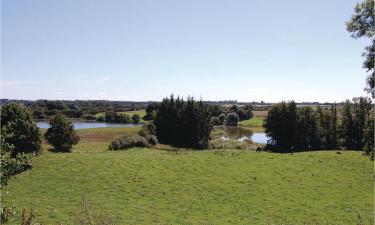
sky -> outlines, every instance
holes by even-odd
[[[370,41],[365,39],[353,39],[346,30],[345,21],[349,20],[358,1],[349,0],[204,0],[34,0],[2,0],[1,5],[1,98],[20,99],[59,99],[74,100],[103,99],[107,100],[158,101],[173,93],[184,97],[191,96],[205,100],[235,100],[249,102],[256,101],[277,102],[283,100],[333,102],[364,95],[366,72],[362,67],[361,51]]]

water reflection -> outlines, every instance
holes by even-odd
[[[230,126],[218,126],[213,129],[220,131],[219,132],[220,138],[224,140],[235,139],[242,141],[251,140],[255,143],[266,144],[268,139],[265,133],[263,132],[258,132],[254,133],[251,129],[247,129],[242,127]]]
[[[107,128],[126,127],[140,126],[143,124],[128,124],[114,123],[110,123],[91,121],[93,122],[87,121],[74,121],[72,122],[75,129],[79,129],[96,128]],[[38,127],[46,129],[50,127],[49,126],[48,122],[44,121],[40,121],[36,122]]]

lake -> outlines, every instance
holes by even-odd
[[[96,128],[110,128],[123,127],[127,127],[142,126],[142,124],[131,124],[113,123],[109,123],[92,121],[72,121],[73,125],[75,129],[79,129]],[[36,122],[38,127],[41,128],[45,128],[45,129],[49,128],[49,125],[47,121],[39,121],[37,122]]]
[[[250,129],[234,126],[218,126],[214,129],[219,129],[225,131],[221,138],[222,139],[226,140],[231,139],[237,139],[241,141],[250,140],[251,140],[255,143],[266,144],[268,139],[268,138],[264,132],[254,132]]]

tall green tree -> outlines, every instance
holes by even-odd
[[[355,145],[355,133],[353,117],[353,108],[352,103],[348,100],[345,101],[343,108],[341,121],[342,119],[341,126],[341,136],[343,140],[343,146],[348,149],[354,149]]]
[[[1,108],[1,128],[6,127],[13,135],[6,138],[6,142],[13,146],[12,155],[15,156],[19,153],[40,153],[41,147],[41,135],[39,129],[33,119],[33,115],[29,109],[19,104],[15,103],[11,103],[6,105]]]
[[[212,113],[209,106],[201,101],[196,101],[192,98],[188,98],[186,101],[178,97],[176,100],[173,95],[169,98],[166,98],[158,105],[155,119],[153,120],[156,127],[156,134],[159,141],[162,142],[178,146],[202,149],[207,147],[212,127],[211,121]]]
[[[70,152],[72,148],[73,145],[78,144],[79,140],[80,140],[79,137],[75,131],[72,123],[65,118],[62,114],[58,114],[52,118],[49,122],[50,126],[45,134],[45,137],[48,143],[52,145],[55,149],[57,151],[66,152]]]
[[[298,124],[297,128],[298,132],[298,136],[296,145],[296,149],[299,150],[315,150],[320,149],[321,145],[320,141],[319,132],[317,121],[315,113],[312,109],[311,107],[303,107],[298,110]]]
[[[365,59],[363,66],[370,74],[367,79],[367,86],[366,90],[371,94],[374,99],[375,97],[375,90],[374,86],[375,76],[374,66],[375,44],[374,35],[375,31],[374,18],[374,4],[375,6],[374,0],[365,0],[361,3],[359,3],[355,6],[354,13],[351,18],[346,24],[347,25],[347,29],[351,34],[352,37],[356,39],[362,37],[366,37],[370,39],[371,44],[365,48],[365,50],[362,55]]]
[[[265,132],[270,139],[270,143],[268,143],[275,151],[282,152],[286,152],[295,151],[297,145],[298,133],[297,124],[298,126],[297,108],[296,103],[292,101],[288,103],[284,102],[275,105],[271,107],[269,111],[264,124]]]

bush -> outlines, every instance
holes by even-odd
[[[32,168],[31,161],[31,155],[29,155],[22,153],[18,153],[15,157],[11,157],[10,154],[2,154],[0,157],[1,168],[0,179],[1,183],[0,187],[6,185],[11,176],[13,176],[27,170]]]
[[[249,110],[245,110],[239,109],[237,112],[238,118],[239,116],[239,121],[248,120],[252,118],[253,117],[253,113]]]
[[[19,153],[40,153],[41,147],[41,137],[39,129],[36,125],[33,119],[33,116],[30,110],[25,107],[18,104],[13,103],[5,105],[1,109],[1,128],[7,127],[7,128],[13,135],[9,137],[6,137],[6,142],[13,146],[11,155],[15,156]]]
[[[210,122],[213,126],[217,126],[221,125],[221,124],[220,120],[216,117],[211,117],[211,121]]]
[[[130,118],[127,114],[119,113],[112,111],[108,111],[110,112],[105,112],[105,117],[104,115],[105,122],[116,123],[130,123],[131,119]]]
[[[235,113],[230,113],[227,115],[226,122],[226,126],[237,126],[237,124],[239,120],[239,118],[237,114]]]
[[[101,122],[105,122],[105,117],[103,116],[98,116],[96,120],[96,121]]]
[[[224,125],[226,120],[226,116],[223,112],[222,114],[220,114],[218,118],[220,122],[220,125]]]
[[[158,142],[157,137],[154,135],[148,135],[146,138],[148,143],[151,145],[156,145]]]
[[[134,135],[130,136],[126,135],[111,142],[110,146],[109,147],[110,150],[123,150],[135,147],[147,147],[148,145],[147,140],[143,137],[138,135]]]
[[[139,123],[141,118],[140,117],[138,114],[134,114],[132,117],[132,120],[134,124],[138,124]]]
[[[64,116],[61,114],[59,114],[55,116],[49,121],[50,127],[45,134],[45,137],[48,143],[54,146],[55,150],[65,152],[70,152],[72,148],[72,145],[78,144],[79,140],[79,136],[77,135],[71,122],[66,120]]]
[[[88,114],[84,114],[86,115],[83,115],[83,118],[86,120],[96,120],[97,119],[95,115]]]
[[[153,123],[150,123],[143,125],[140,132],[139,131],[139,135],[145,137],[149,135],[155,135],[156,133],[156,128],[154,124]]]
[[[15,135],[6,127],[1,128],[0,143],[0,164],[1,168],[0,173],[0,187],[6,185],[10,177],[14,175],[18,174],[32,167],[31,162],[31,155],[27,155],[23,153],[19,153],[14,156],[11,155],[13,146],[8,143],[6,139]]]

